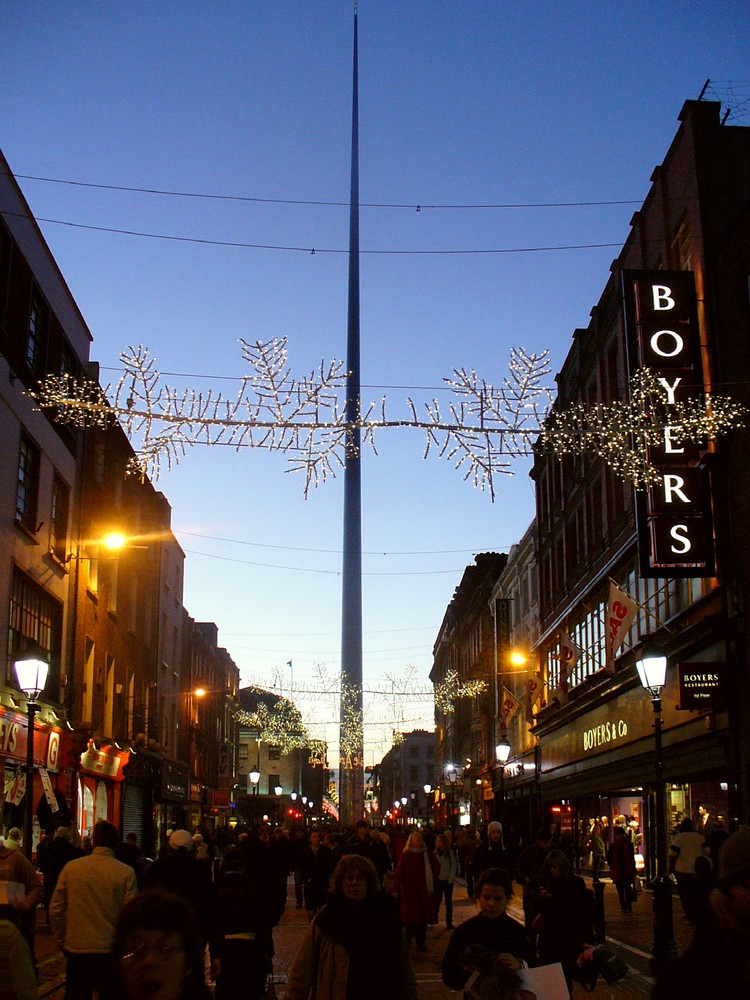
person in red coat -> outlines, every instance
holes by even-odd
[[[401,918],[409,942],[415,937],[418,951],[426,951],[426,933],[428,925],[437,923],[437,906],[435,892],[440,869],[435,858],[427,849],[421,833],[415,831],[409,836],[396,869],[392,890],[393,894],[399,901]]]
[[[608,859],[611,878],[617,889],[622,913],[632,913],[632,896],[636,871],[633,845],[626,835],[624,827],[619,825],[614,827],[614,840],[610,847]]]

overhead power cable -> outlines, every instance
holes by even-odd
[[[210,246],[312,254],[342,255],[350,253],[348,248],[327,248],[269,244],[262,244],[160,234],[142,231],[78,223],[34,215],[36,222],[90,231],[130,236],[139,238]],[[613,242],[584,244],[539,245],[541,246],[475,249],[407,250],[361,249],[360,254],[371,256],[427,256],[498,255],[612,248],[621,248],[623,240]],[[4,212],[9,216],[22,216],[22,213]]]
[[[85,188],[181,198],[253,203],[350,208],[348,201],[278,198],[179,191],[164,189],[99,183],[16,173],[14,176],[20,179]],[[431,203],[359,203],[362,208],[407,210],[412,211],[441,210],[489,210],[600,207],[640,204],[642,200],[629,199],[625,200],[579,201],[568,202],[445,204]]]

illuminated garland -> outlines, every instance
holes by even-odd
[[[412,399],[406,399],[406,416],[393,420],[386,417],[385,399],[363,406],[358,420],[348,423],[340,396],[346,388],[346,373],[342,363],[335,360],[300,378],[293,378],[287,363],[286,338],[251,344],[241,340],[244,358],[252,372],[240,380],[240,390],[234,399],[212,391],[179,390],[163,383],[146,348],[130,348],[120,356],[125,372],[117,384],[104,390],[94,383],[79,382],[67,375],[48,377],[32,396],[40,408],[51,409],[59,422],[104,427],[120,422],[136,452],[129,471],[157,480],[163,465],[171,469],[194,445],[228,445],[235,448],[260,448],[286,454],[292,470],[305,472],[304,493],[335,475],[337,467],[342,467],[353,429],[360,429],[363,442],[375,451],[375,432],[388,428],[415,428],[425,432],[424,458],[433,450],[463,471],[465,478],[494,495],[494,478],[499,474],[512,474],[507,457],[532,454],[530,445],[551,402],[550,393],[540,382],[550,372],[548,352],[528,355],[520,349],[512,349],[508,376],[498,388],[478,378],[475,372],[459,368],[444,382],[453,395],[447,405],[445,417],[437,399],[423,403],[419,412]]]
[[[340,765],[345,768],[353,768],[359,766],[363,761],[364,732],[363,721],[363,712],[361,707],[361,688],[346,682],[342,677],[340,706],[341,711],[340,744],[339,742]]]
[[[636,372],[630,383],[630,402],[599,403],[589,408],[580,403],[573,403],[560,410],[552,410],[541,428],[539,446],[560,456],[567,454],[594,454],[599,456],[621,477],[631,482],[637,490],[661,481],[662,473],[649,463],[649,449],[663,447],[667,430],[671,442],[678,445],[688,442],[704,446],[732,429],[745,426],[746,408],[726,397],[704,394],[680,402],[668,403],[668,393],[660,378],[644,367]]]
[[[455,705],[458,700],[476,697],[486,692],[488,687],[485,681],[479,680],[462,680],[456,670],[451,669],[446,672],[442,681],[434,685],[434,696],[436,709],[444,714],[450,714],[455,712]]]
[[[540,382],[550,372],[549,353],[531,354],[512,349],[507,376],[498,388],[480,379],[474,371],[459,368],[444,383],[452,395],[443,411],[437,399],[423,403],[420,411],[411,399],[406,399],[407,416],[393,420],[386,418],[386,399],[363,406],[358,420],[348,423],[340,396],[347,378],[341,362],[334,361],[297,380],[287,365],[286,339],[242,344],[244,360],[252,367],[235,398],[164,385],[147,350],[140,346],[120,355],[126,371],[117,384],[104,390],[93,382],[79,382],[67,375],[49,377],[32,396],[40,408],[54,410],[54,419],[80,427],[122,425],[137,452],[128,471],[157,480],[164,464],[170,469],[195,445],[228,445],[235,448],[259,448],[286,454],[292,470],[305,473],[304,496],[342,467],[353,430],[360,429],[363,441],[375,452],[375,433],[383,429],[410,428],[425,432],[424,459],[432,451],[452,462],[474,485],[495,495],[495,477],[512,473],[508,458],[531,456],[533,442],[559,456],[570,453],[599,455],[618,475],[641,488],[657,480],[658,474],[648,461],[648,449],[661,443],[667,426],[674,441],[712,441],[732,428],[744,426],[745,409],[726,397],[706,396],[668,405],[666,391],[654,374],[644,368],[631,379],[631,401],[594,404],[573,403],[562,409],[551,409],[552,394]]]

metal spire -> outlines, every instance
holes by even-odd
[[[341,751],[339,793],[341,823],[350,824],[362,818],[364,790],[363,748],[360,735],[352,743],[353,717],[358,715],[357,731],[361,735],[362,693],[362,613],[361,506],[361,444],[359,428],[353,428],[345,456],[342,597],[342,632],[341,655],[342,688],[340,734]],[[346,419],[351,426],[360,416],[360,299],[359,276],[359,148],[358,125],[358,41],[357,4],[355,0],[354,10],[352,119],[349,257],[348,298]]]

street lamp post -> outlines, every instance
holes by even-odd
[[[449,785],[449,798],[451,817],[450,828],[455,833],[456,822],[455,815],[456,784],[458,779],[458,770],[455,764],[449,763],[445,769],[445,775]]]
[[[654,937],[652,951],[652,964],[654,971],[658,971],[677,954],[673,934],[672,885],[667,873],[666,822],[664,768],[662,741],[662,731],[663,723],[661,693],[666,681],[667,657],[655,647],[644,645],[640,659],[636,664],[641,683],[651,696],[654,715],[655,747],[655,802],[656,876],[651,883],[653,893]]]
[[[429,827],[430,815],[430,798],[432,791],[432,784],[428,782],[424,784],[423,789],[425,794],[426,812],[426,822]]]
[[[505,804],[505,766],[510,754],[511,746],[506,736],[502,736],[495,748],[495,755],[499,770],[500,784],[500,793],[499,808],[496,803],[495,810],[495,818],[502,822],[504,820]]]
[[[38,647],[27,647],[14,662],[19,688],[26,695],[28,725],[27,736],[26,777],[24,827],[24,852],[31,861],[33,849],[33,787],[34,765],[34,720],[39,707],[37,701],[46,684],[49,670],[49,665],[45,652]]]

